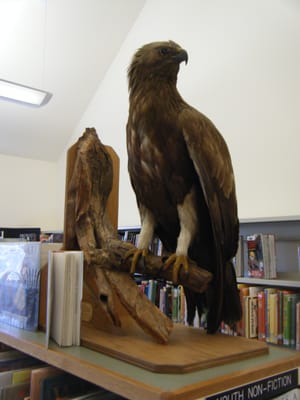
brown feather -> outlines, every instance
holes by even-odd
[[[167,249],[171,252],[175,251],[180,228],[177,205],[181,205],[187,194],[194,190],[196,194],[197,231],[189,248],[189,256],[200,265],[214,273],[214,281],[207,295],[208,309],[208,331],[214,333],[222,319],[231,322],[239,320],[241,313],[234,271],[229,263],[237,250],[239,224],[237,214],[237,206],[233,170],[229,152],[225,141],[214,125],[208,118],[186,103],[179,94],[176,85],[180,62],[187,61],[187,53],[176,43],[170,41],[147,44],[137,51],[128,69],[129,93],[130,106],[127,127],[128,168],[138,205],[150,210],[154,217],[156,225],[155,229]],[[191,310],[195,307],[197,300],[193,294],[186,297],[191,299]],[[225,299],[229,296],[229,309]],[[198,304],[200,310],[204,307]]]

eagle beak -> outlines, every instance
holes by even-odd
[[[180,63],[184,61],[186,65],[188,61],[188,52],[187,54],[186,50],[181,49],[177,54],[173,56],[173,59]]]

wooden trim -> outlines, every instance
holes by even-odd
[[[298,353],[273,346],[269,348],[271,356],[261,356],[242,362],[238,362],[220,367],[215,367],[205,370],[184,374],[161,374],[149,372],[93,351],[81,347],[61,348],[53,344],[48,350],[45,346],[45,334],[41,332],[32,332],[20,330],[0,323],[0,341],[21,351],[44,361],[48,363],[112,391],[134,400],[193,400],[270,376],[295,368],[300,366],[300,353]],[[157,352],[159,357],[159,348]]]

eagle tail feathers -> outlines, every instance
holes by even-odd
[[[231,260],[227,262],[225,270],[224,288],[223,305],[223,311],[222,318],[225,323],[232,326],[237,322],[241,320],[242,316],[242,310],[240,298],[239,290],[236,284],[236,276],[234,267]]]
[[[194,320],[196,315],[196,311],[198,312],[199,318],[200,319],[205,309],[206,300],[205,299],[205,294],[196,293],[188,288],[185,287],[184,289],[186,301],[187,311],[187,321],[188,325],[193,326],[194,324]]]
[[[214,286],[212,285],[205,294],[196,293],[187,288],[184,288],[187,308],[187,321],[190,326],[193,326],[197,309],[199,317],[207,310],[206,325],[207,333],[213,334],[218,330],[222,321],[232,327],[242,318],[242,309],[241,307],[239,291],[236,284],[236,274],[231,260],[226,265],[224,277],[224,289],[222,302],[221,313],[216,312],[220,304],[216,301],[216,297],[214,294]]]

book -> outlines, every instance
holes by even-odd
[[[270,321],[271,303],[270,298],[271,294],[276,293],[277,293],[277,289],[276,288],[268,287],[264,289],[265,293],[265,329],[266,341],[269,342],[270,342],[271,333],[270,332]]]
[[[283,345],[285,346],[289,346],[290,344],[290,318],[288,304],[288,298],[291,292],[287,291],[283,294]]]
[[[288,305],[290,317],[290,346],[292,347],[296,347],[296,334],[297,330],[296,323],[296,305],[298,301],[299,303],[300,298],[300,294],[298,293],[294,293],[289,296],[288,301]]]
[[[24,368],[2,372],[0,374],[0,400],[16,400],[20,399],[22,400],[29,395],[30,389],[30,383],[32,367]]]
[[[172,321],[175,322],[179,322],[180,314],[180,304],[179,300],[180,300],[178,287],[172,287]]]
[[[278,292],[274,292],[276,293],[270,293],[269,298],[269,342],[275,344],[279,343],[278,342]]]
[[[31,372],[32,368],[30,367],[28,368],[12,370],[11,370],[0,372],[0,387],[8,386],[8,385],[26,382],[28,382],[30,379]]]
[[[64,372],[57,375],[47,377],[41,381],[41,387],[40,398],[44,400],[55,400],[63,398],[70,398],[81,395],[86,394],[89,392],[94,391],[97,386],[91,383],[69,373]]]
[[[39,400],[41,399],[41,395],[42,383],[45,378],[55,376],[64,373],[64,371],[52,366],[45,366],[41,368],[32,369],[30,380],[30,399],[33,400]]]
[[[267,234],[257,233],[259,234],[248,235],[247,238],[248,271],[248,276],[250,277],[270,279],[276,278],[277,274],[276,263],[275,236],[276,235],[271,234]]]
[[[299,298],[299,294],[289,291],[285,291],[283,298],[283,345],[290,347],[294,347],[296,344],[296,304]]]
[[[80,345],[81,306],[83,286],[83,251],[58,251],[56,252],[49,252],[48,272],[47,303],[46,345],[48,346],[49,342],[49,337],[51,337],[61,346],[65,346]]]
[[[39,307],[39,311],[38,326],[41,331],[46,331],[46,325],[47,303],[47,294],[48,260],[48,255],[49,251],[59,251],[62,247],[62,243],[42,242],[41,245],[41,255],[40,284]]]
[[[261,289],[257,294],[257,334],[258,340],[266,341],[266,318],[265,313],[266,309],[265,300],[265,292]]]
[[[244,245],[243,236],[239,236],[237,253],[233,259],[233,263],[235,270],[236,276],[238,277],[242,277],[244,274]]]
[[[300,302],[298,301],[296,305],[296,350],[300,351]]]
[[[276,278],[277,276],[276,249],[275,235],[273,234],[268,234],[268,243],[269,253],[269,257],[270,269],[269,267],[270,273],[269,278],[272,279]]]
[[[284,307],[283,304],[283,299],[284,293],[287,291],[283,290],[278,290],[278,341],[277,343],[281,345],[283,345],[283,321],[284,317],[283,312]]]
[[[39,294],[40,282],[40,242],[5,241],[0,243],[0,322],[15,326],[15,327],[28,330],[36,330],[38,325]]]
[[[157,281],[153,279],[150,279],[148,282],[148,287],[147,296],[150,301],[155,304],[156,300],[157,285]]]
[[[263,252],[263,248],[262,235],[260,234],[256,234],[247,236],[247,243],[248,265],[248,276],[250,277],[263,278],[265,273],[265,256]]]
[[[24,397],[28,396],[30,391],[30,382],[22,382],[24,383],[12,384],[1,387],[0,388],[0,399],[3,400],[24,400]]]
[[[242,310],[242,319],[238,322],[237,327],[237,334],[240,336],[245,336],[246,328],[246,312],[245,299],[248,295],[249,297],[249,286],[247,285],[242,284],[238,284],[239,293],[240,297],[241,306]]]
[[[243,297],[244,305],[243,309],[244,311],[244,336],[247,338],[257,338],[258,332],[257,310],[257,296],[253,296],[247,295]]]
[[[249,299],[249,338],[257,338],[258,334],[258,330],[257,311],[257,296],[250,296]]]

